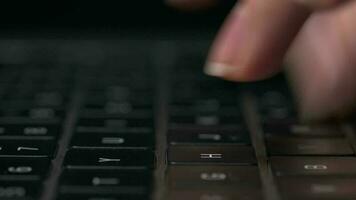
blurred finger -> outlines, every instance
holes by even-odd
[[[343,115],[351,112],[356,102],[356,79],[354,78],[356,73],[356,37],[356,26],[353,24],[356,17],[356,2],[350,2],[350,4],[344,5],[333,11],[325,11],[319,14],[313,15],[307,23],[293,44],[287,56],[288,62],[291,66],[288,69],[294,87],[295,87],[301,113],[301,117],[307,120],[326,118],[333,116]]]
[[[238,81],[249,81],[262,79],[272,75],[276,72],[280,70],[280,65],[287,49],[309,15],[308,9],[291,1],[283,0],[268,0],[258,1],[248,0],[235,7],[222,28],[213,46],[205,68],[205,73],[216,76]]]
[[[323,9],[332,7],[338,4],[347,1],[345,0],[293,0],[296,2],[306,6],[312,9]]]

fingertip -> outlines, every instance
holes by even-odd
[[[211,75],[222,77],[226,79],[238,81],[254,81],[263,79],[271,76],[281,70],[283,58],[290,44],[308,16],[309,12],[298,6],[293,3],[287,2],[284,0],[267,0],[259,2],[249,1],[241,3],[236,6],[221,29],[213,45],[208,59],[211,66],[207,66],[206,71]],[[222,67],[222,63],[226,66]]]
[[[275,68],[275,70],[267,72],[259,70],[253,71],[252,69],[255,67],[241,66],[236,66],[223,63],[215,62],[207,62],[207,63],[204,68],[205,75],[206,74],[212,76],[221,78],[232,81],[247,82],[263,80],[264,79],[272,76],[277,73],[280,69]]]

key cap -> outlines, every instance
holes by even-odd
[[[8,180],[4,181],[0,181],[0,199],[8,200],[17,199],[23,200],[24,199],[29,199],[38,197],[39,194],[42,187],[42,184],[38,181],[31,180],[23,181],[25,180],[20,181],[12,180]]]
[[[105,187],[112,187],[133,186],[147,186],[151,185],[152,177],[152,171],[146,169],[138,170],[106,170],[108,169],[102,170],[70,170],[66,169],[61,177],[60,185],[76,187],[77,186],[82,187],[80,186]]]
[[[264,125],[264,129],[265,135],[285,135],[300,136],[319,137],[323,136],[328,137],[344,137],[343,133],[337,125],[327,124],[310,124],[312,125],[302,124],[297,122],[293,120],[268,120]]]
[[[215,126],[225,124],[223,125],[232,124],[241,123],[241,119],[240,117],[232,116],[220,116],[212,114],[204,114],[195,116],[194,115],[188,116],[171,116],[170,119],[170,124],[188,124],[204,126]]]
[[[291,100],[287,93],[287,92],[272,90],[265,91],[260,95],[259,102],[260,106],[263,108],[285,107],[291,106]]]
[[[168,128],[169,130],[167,131],[172,132],[201,132],[205,133],[212,132],[210,133],[225,132],[241,132],[241,130],[245,127],[241,124],[231,124],[227,125],[211,126],[192,125],[182,124],[170,124]]]
[[[32,120],[28,118],[1,118],[0,121],[0,136],[3,135],[12,135],[33,136],[57,136],[61,129],[61,124],[59,120],[58,119],[50,120]]]
[[[321,138],[303,138],[281,137],[268,137],[267,140],[267,145],[268,151],[270,155],[331,155],[329,156],[336,155],[353,155],[354,153],[351,147],[348,142],[344,139],[335,138],[331,139]]]
[[[50,108],[42,107],[38,107],[36,108],[32,108],[27,111],[24,112],[24,115],[27,116],[32,119],[54,119],[58,117],[63,117],[64,115],[64,110],[60,108]]]
[[[22,140],[0,140],[0,157],[22,156],[53,156],[56,147],[55,140],[51,139],[34,139],[28,138],[30,139]]]
[[[8,109],[4,108],[0,110],[0,116],[3,117],[27,117],[33,119],[43,119],[48,120],[55,119],[64,115],[64,110],[61,108],[38,107],[33,107],[33,108],[24,109],[12,108]]]
[[[284,200],[285,199],[290,199],[294,200],[301,199],[347,199],[356,199],[356,191],[354,187],[356,184],[356,179],[349,177],[350,178],[332,177],[295,177],[289,178],[285,177],[283,178],[281,177],[277,179],[279,189]]]
[[[112,103],[102,108],[88,108],[82,109],[80,113],[80,117],[85,118],[105,118],[103,119],[114,118],[126,117],[133,118],[151,118],[155,115],[153,115],[153,111],[151,107],[143,108],[134,108],[133,106],[129,105],[115,105],[119,103]]]
[[[259,190],[239,190],[235,188],[226,188],[228,189],[220,188],[215,188],[211,189],[207,189],[205,190],[203,189],[179,190],[175,190],[169,191],[168,196],[168,200],[183,200],[181,199],[188,200],[263,200],[262,192]]]
[[[71,142],[72,147],[153,147],[154,139],[153,135],[147,134],[148,133],[120,134],[115,133],[113,134],[109,134],[87,133],[78,133],[73,136],[72,143]]]
[[[67,154],[65,161],[65,165],[69,168],[95,168],[99,169],[101,168],[120,169],[126,167],[135,167],[152,168],[154,163],[154,155],[151,150],[129,149],[82,149],[71,149]]]
[[[35,105],[42,106],[59,106],[63,105],[65,100],[64,96],[60,92],[54,91],[44,91],[46,92],[41,92],[36,94],[34,99]]]
[[[293,118],[297,115],[296,114],[294,107],[292,104],[292,100],[287,95],[282,92],[278,91],[268,90],[270,91],[264,92],[259,99],[260,109],[259,109],[263,119],[277,119],[277,120],[289,118]]]
[[[210,130],[206,129],[198,130],[187,130],[178,128],[174,129],[170,129],[168,133],[168,142],[173,145],[180,144],[216,144],[220,145],[225,144],[251,144],[250,138],[248,134],[246,129],[242,126],[241,126],[234,130],[229,129],[225,130]]]
[[[97,197],[115,197],[121,199],[136,199],[140,198],[143,199],[148,198],[149,192],[149,188],[142,186],[117,187],[80,187],[62,186],[60,189],[61,198],[66,199],[70,199],[68,198],[76,196],[76,199],[85,198],[92,197],[90,198]]]
[[[98,192],[97,190],[93,190],[87,193],[90,193],[88,194],[77,194],[73,193],[66,194],[68,193],[62,194],[60,195],[57,200],[121,200],[125,199],[130,200],[149,200],[151,199],[149,195],[150,194],[146,194],[147,192],[141,188],[134,188],[129,190],[130,193],[124,192],[126,193],[120,194],[121,190],[115,192],[113,191],[99,191],[99,194],[94,192]],[[83,193],[86,191],[84,189]],[[125,189],[127,188],[123,188],[123,190]]]
[[[120,88],[116,88],[111,91],[110,90],[101,90],[103,89],[96,90],[92,90],[88,93],[87,97],[88,101],[86,101],[90,104],[94,104],[100,102],[110,102],[108,101],[114,102],[112,101],[119,102],[130,102],[134,104],[141,104],[139,105],[147,104],[147,102],[152,103],[153,91],[148,89],[139,89],[121,88],[123,89],[121,92],[117,91],[113,91]],[[141,96],[146,98],[137,98],[137,96]]]
[[[145,96],[145,98],[133,98],[118,100],[111,100],[107,98],[101,93],[92,93],[94,94],[89,94],[86,100],[85,104],[85,108],[101,108],[108,109],[115,105],[110,104],[114,102],[116,107],[118,103],[119,104],[128,104],[132,105],[133,108],[137,107],[141,107],[146,109],[148,108],[152,108],[153,103],[153,99],[150,97]],[[143,96],[141,92],[138,96]]]
[[[135,127],[151,127],[153,126],[153,122],[152,118],[139,118],[135,119],[123,118],[101,119],[93,118],[91,119],[83,118],[79,120],[78,125],[79,126],[101,127],[116,127],[120,128]]]
[[[277,176],[287,176],[294,175],[292,176],[303,175],[356,175],[356,158],[352,157],[270,157],[272,168],[274,172]]]
[[[79,134],[83,133],[84,134],[88,133],[89,134],[132,134],[139,134],[139,133],[152,135],[153,137],[154,131],[153,127],[133,127],[120,129],[118,130],[117,128],[113,127],[91,127],[79,126],[76,128],[76,132]]]
[[[30,176],[41,177],[45,176],[49,168],[50,163],[48,158],[28,158],[24,157],[24,158],[11,157],[9,158],[0,158],[0,180],[7,177]]]
[[[169,147],[168,152],[168,160],[170,164],[177,165],[205,164],[224,165],[248,165],[255,164],[256,160],[253,148],[249,146],[238,145],[222,146],[190,146],[173,146]]]
[[[219,187],[232,187],[241,188],[245,187],[249,189],[255,188],[257,189],[261,187],[258,167],[256,166],[194,166],[170,166],[167,173],[168,181],[170,187],[176,189],[204,188]]]
[[[172,116],[179,115],[187,115],[187,113],[192,114],[216,114],[223,115],[221,114],[236,116],[241,116],[241,114],[238,107],[236,103],[229,105],[222,105],[218,100],[214,99],[207,99],[200,102],[183,104],[174,104],[169,106],[169,112]]]
[[[204,92],[195,90],[189,91],[186,93],[173,93],[172,96],[173,101],[170,103],[173,105],[178,105],[195,106],[196,108],[200,108],[199,104],[200,105],[203,106],[202,103],[204,104],[209,101],[214,101],[219,102],[220,105],[227,105],[225,106],[237,105],[237,101],[238,97],[235,93],[227,92],[223,92],[222,89],[218,89],[220,90]],[[238,113],[238,109],[236,109],[237,114]],[[219,93],[221,94],[219,97]]]
[[[69,170],[67,169],[61,177],[59,192],[61,195],[61,199],[71,199],[75,197],[79,199],[94,198],[104,199],[106,198],[135,199],[141,197],[141,199],[145,199],[148,195],[150,191],[150,186],[152,178],[152,174],[150,170],[131,170],[112,170],[108,169],[96,170]]]

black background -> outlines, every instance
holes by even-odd
[[[170,7],[166,6],[162,0],[126,0],[108,1],[74,0],[69,2],[65,1],[49,1],[10,1],[0,3],[0,30],[43,30],[48,29],[89,30],[93,29],[114,30],[125,28],[140,28],[144,27],[155,28],[180,28],[185,27],[216,28],[223,20],[234,2],[233,0],[221,0],[220,4],[215,8],[208,11],[204,11],[193,13],[182,12]]]

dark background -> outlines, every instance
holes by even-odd
[[[218,27],[233,4],[235,0],[222,0],[217,7],[208,11],[203,11],[194,13],[182,12],[175,9],[167,7],[162,0],[126,0],[108,1],[74,0],[69,2],[63,1],[44,1],[13,1],[4,3],[0,3],[0,31],[4,32],[9,31],[13,32],[34,31],[64,30],[71,31],[99,31],[110,32],[129,28],[132,29],[183,29],[187,28],[210,29],[215,29]]]

